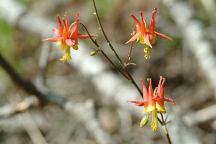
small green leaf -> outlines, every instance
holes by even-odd
[[[93,56],[97,55],[99,51],[100,50],[95,50],[91,52],[90,55]]]
[[[142,119],[140,123],[140,127],[143,127],[148,123],[149,115],[145,115]]]

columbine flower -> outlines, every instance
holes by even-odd
[[[161,75],[160,78],[158,85],[158,86],[155,90],[156,94],[155,92],[155,100],[157,101],[156,106],[156,107],[160,112],[165,113],[166,111],[164,104],[165,100],[167,102],[172,102],[170,103],[175,104],[174,100],[170,98],[164,97],[164,89],[165,77],[164,79]]]
[[[174,101],[170,98],[168,98],[164,97],[164,86],[165,78],[161,77],[159,82],[158,87],[157,86],[153,92],[152,83],[151,79],[148,79],[149,86],[147,90],[147,88],[144,82],[145,81],[142,81],[143,91],[143,100],[139,101],[129,101],[131,102],[138,106],[143,106],[144,108],[144,113],[148,113],[142,119],[140,123],[141,128],[142,127],[147,124],[149,116],[150,115],[152,116],[151,127],[153,131],[156,131],[158,128],[157,112],[161,112],[164,113],[166,112],[164,104],[165,100],[166,101],[174,103]]]
[[[58,24],[58,28],[53,29],[56,36],[56,37],[51,38],[47,38],[46,41],[52,42],[56,42],[56,43],[65,53],[61,60],[65,62],[69,62],[71,59],[70,50],[71,46],[74,50],[77,50],[78,48],[78,39],[85,39],[91,37],[88,35],[83,35],[78,33],[79,21],[79,15],[77,14],[75,22],[70,25],[70,28],[69,26],[68,19],[67,15],[62,21],[58,15],[58,19],[57,17]]]
[[[158,36],[165,39],[171,40],[171,38],[161,33],[157,32],[155,24],[155,21],[157,10],[155,7],[152,12],[152,15],[149,27],[149,30],[147,27],[144,17],[144,13],[145,12],[141,11],[141,21],[139,21],[137,17],[133,15],[131,15],[135,23],[136,27],[136,31],[132,38],[127,41],[126,44],[135,41],[135,40],[140,42],[140,43],[144,45],[144,55],[146,59],[149,59],[150,57],[151,50],[152,46],[156,41],[156,37]]]

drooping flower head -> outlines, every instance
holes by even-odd
[[[58,16],[57,18],[58,28],[56,28],[55,27],[54,32],[56,36],[52,38],[47,38],[46,41],[53,42],[55,42],[65,53],[61,60],[65,62],[69,62],[71,59],[70,50],[71,46],[74,50],[77,50],[78,48],[78,39],[85,39],[90,37],[89,35],[85,35],[79,34],[78,30],[79,26],[79,14],[77,14],[75,22],[73,23],[69,26],[68,17],[65,15],[64,19],[62,21],[61,18]]]
[[[140,22],[139,20],[136,16],[132,15],[131,16],[133,19],[135,23],[136,29],[135,34],[125,43],[127,44],[132,42],[136,40],[137,41],[144,45],[144,55],[146,59],[149,59],[150,57],[151,50],[152,46],[156,41],[157,36],[158,36],[165,39],[171,40],[171,38],[161,33],[157,32],[157,30],[155,24],[155,20],[157,12],[157,8],[154,8],[152,12],[152,14],[150,24],[148,29],[144,18],[144,13],[145,12],[141,11],[141,18]]]
[[[165,101],[174,103],[174,101],[170,98],[168,98],[164,97],[164,86],[165,78],[161,77],[160,76],[160,80],[158,86],[153,90],[152,86],[152,82],[151,79],[148,79],[148,90],[147,88],[144,82],[145,81],[142,81],[143,93],[143,100],[139,101],[129,101],[135,104],[137,106],[143,106],[144,108],[144,112],[148,114],[142,118],[140,125],[141,127],[145,125],[147,122],[150,114],[152,116],[151,127],[153,131],[156,131],[158,129],[158,125],[157,114],[159,112],[165,113],[166,111],[164,104]]]

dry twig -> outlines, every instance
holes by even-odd
[[[23,112],[27,110],[31,107],[36,106],[40,103],[39,102],[37,98],[33,96],[30,96],[26,98],[21,102],[15,105],[9,104],[2,107],[0,107],[0,117],[7,117],[19,112]]]
[[[20,120],[23,126],[27,132],[31,139],[33,143],[34,144],[49,144],[46,141],[46,140],[42,134],[40,130],[37,126],[30,113],[29,112],[25,112],[25,113],[22,114],[24,115],[20,115]]]
[[[187,125],[188,124],[189,126],[193,126],[196,125],[200,123],[207,122],[207,121],[216,119],[216,115],[215,111],[216,109],[216,105],[211,105],[213,106],[209,106],[200,110],[193,112],[190,113],[185,116],[183,117],[185,118],[183,118]]]

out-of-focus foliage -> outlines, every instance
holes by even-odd
[[[13,51],[11,48],[12,48],[14,44],[12,39],[13,33],[13,28],[8,25],[5,21],[1,20],[0,21],[0,41],[1,39],[0,46],[0,51],[6,55],[7,57],[11,57],[10,56]]]
[[[30,7],[30,5],[33,0],[16,0],[18,1],[22,4],[28,7],[29,5]]]
[[[32,68],[36,67],[35,66],[33,63],[35,63],[36,65],[36,60],[34,57],[37,52],[39,49],[39,45],[41,42],[41,40],[37,37],[33,35],[23,31],[17,28],[14,28],[8,25],[9,24],[2,20],[0,20],[0,32],[1,30],[0,37],[1,40],[0,45],[0,50],[1,54],[5,56],[13,65],[20,73],[29,73],[33,72],[30,67],[32,66],[34,66]],[[29,63],[31,65],[27,67],[25,66],[29,65]],[[31,63],[34,65],[32,65],[30,63]]]

